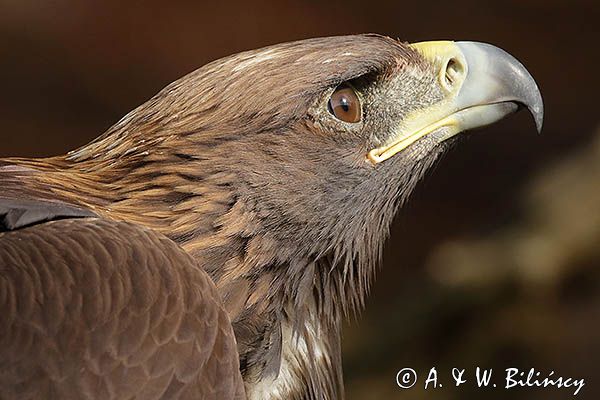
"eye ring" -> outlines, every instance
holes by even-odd
[[[362,109],[360,100],[353,87],[346,83],[341,83],[334,91],[329,98],[327,106],[330,113],[338,119],[344,122],[351,123],[358,123],[361,119]]]

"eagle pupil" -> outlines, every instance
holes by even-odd
[[[348,112],[350,109],[350,107],[348,103],[348,99],[346,98],[342,98],[341,101],[341,106],[344,111],[344,112]]]

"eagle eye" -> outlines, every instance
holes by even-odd
[[[352,123],[360,122],[361,117],[361,103],[354,89],[350,85],[343,83],[336,88],[332,94],[328,102],[328,111],[338,119],[345,122]]]

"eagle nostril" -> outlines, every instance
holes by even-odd
[[[445,65],[442,82],[444,87],[448,90],[451,91],[456,83],[460,81],[464,71],[463,65],[455,58],[450,58]]]

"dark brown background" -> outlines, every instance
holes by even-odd
[[[364,314],[345,329],[345,373],[349,399],[570,398],[571,392],[565,389],[475,390],[472,381],[457,389],[449,379],[450,367],[464,367],[469,375],[475,366],[500,370],[509,367],[530,368],[588,379],[578,398],[599,398],[597,363],[600,353],[600,139],[598,107],[599,83],[598,66],[600,5],[599,1],[507,0],[499,2],[465,1],[370,1],[286,2],[274,0],[201,2],[103,1],[0,1],[0,156],[43,156],[61,153],[86,143],[171,81],[209,61],[238,51],[301,38],[373,31],[408,41],[443,39],[488,41],[508,50],[526,65],[540,86],[547,107],[543,135],[536,135],[531,118],[525,112],[465,138],[418,188],[410,204],[400,213],[387,246],[385,261]],[[436,365],[444,388],[424,391],[421,380],[415,388],[402,392],[395,384],[395,371],[408,366],[423,372]]]

